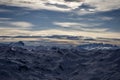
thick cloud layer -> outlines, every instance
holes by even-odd
[[[120,7],[120,0],[86,0],[85,3],[90,4],[92,6],[96,7],[95,10],[102,11],[107,11],[115,9],[119,9]]]
[[[75,2],[60,0],[4,0],[6,1],[0,0],[0,4],[9,5],[22,7],[26,7],[32,9],[43,9],[57,11],[72,11],[70,10],[78,8],[78,6],[80,6],[82,2],[80,0],[79,2],[77,1],[78,2],[74,1]],[[66,7],[61,7],[61,6],[65,6]]]
[[[94,0],[0,0],[0,4],[7,5],[17,6],[22,7],[26,7],[32,9],[43,9],[55,11],[60,11],[64,12],[73,10],[74,9],[80,8],[80,7],[83,3],[85,4],[89,4],[87,5],[95,7],[94,10],[91,11],[107,11],[115,9],[119,9],[120,7],[120,1],[118,0],[110,1],[112,0],[96,0],[98,1]],[[87,11],[88,12],[92,10],[90,9],[88,10]],[[83,7],[82,12],[84,9]],[[81,13],[81,8],[80,11]],[[86,10],[84,11],[86,12]]]
[[[120,25],[119,21],[120,21],[119,15],[120,9],[120,1],[118,0],[111,1],[109,0],[64,0],[0,0],[0,35],[33,35],[31,34],[38,35],[52,35],[56,34],[57,35],[61,34],[76,35],[81,35],[98,37],[111,37],[120,38],[119,32],[120,30],[119,25]],[[16,34],[13,33],[17,32],[16,33]]]

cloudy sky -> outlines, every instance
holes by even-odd
[[[25,35],[29,36],[33,36],[40,35],[38,36],[51,35],[66,35],[85,36],[97,37],[114,38],[120,38],[120,0],[0,0],[0,36],[19,36],[17,35],[25,36]]]

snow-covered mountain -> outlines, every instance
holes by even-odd
[[[12,46],[16,47],[20,47],[25,45],[24,42],[20,41],[18,42],[13,42],[7,45],[14,47]]]
[[[80,45],[76,47],[73,46],[69,47],[62,47],[58,45],[48,46],[41,45],[37,46],[27,46],[21,41],[19,42],[7,44],[0,44],[0,79],[3,80],[120,80],[120,48],[117,46],[106,44],[90,44]],[[111,47],[106,49],[100,49],[105,47]],[[94,48],[95,49],[90,49],[90,48]],[[91,50],[86,50],[89,49]]]
[[[88,44],[83,44],[76,47],[81,48],[88,50],[99,49],[116,49],[120,48],[119,46],[109,44],[97,43],[92,43]]]

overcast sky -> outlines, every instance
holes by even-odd
[[[19,36],[17,35],[26,36],[24,35],[32,36],[30,35],[34,36],[39,35],[39,36],[50,35],[66,35],[85,36],[96,37],[115,38],[120,38],[120,0],[0,0],[0,36],[8,36],[6,35],[13,36]]]

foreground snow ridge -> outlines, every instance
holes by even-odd
[[[117,46],[112,45],[108,44],[97,43],[91,44],[80,45],[76,47],[59,47],[58,45],[56,46],[42,46],[44,45],[36,46],[27,46],[21,41],[19,42],[7,44],[0,44],[0,79],[3,80],[120,80],[120,75],[119,77],[120,71],[120,48]]]

